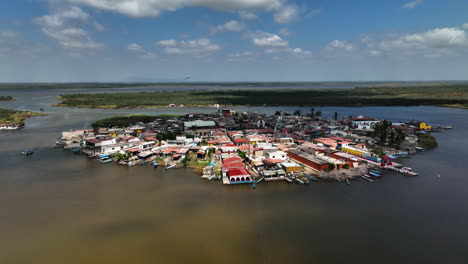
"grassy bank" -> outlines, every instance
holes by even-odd
[[[33,116],[42,116],[47,115],[42,113],[37,113],[26,111],[18,111],[7,109],[0,108],[0,123],[3,124],[14,124],[19,126],[23,126],[26,119]]]
[[[55,106],[98,108],[128,108],[163,107],[169,104],[182,104],[186,106],[206,106],[214,104],[227,105],[238,105],[293,106],[416,106],[423,105],[468,108],[468,86],[449,86],[443,87],[436,86],[432,87],[390,87],[319,90],[252,90],[184,91],[157,92],[121,93],[89,94],[73,94],[63,95],[58,98],[63,101]]]
[[[14,101],[17,100],[13,97],[9,96],[0,96],[0,101]]]

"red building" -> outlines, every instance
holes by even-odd
[[[288,156],[292,159],[296,161],[314,169],[318,171],[322,171],[329,168],[329,162],[326,161],[321,159],[316,156],[299,150],[293,149],[288,152]]]

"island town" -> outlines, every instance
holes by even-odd
[[[300,109],[291,114],[279,111],[272,115],[245,112],[241,113],[227,109],[219,109],[214,113],[194,113],[181,116],[135,116],[111,118],[94,122],[91,129],[64,131],[53,147],[88,156],[104,164],[114,162],[123,166],[149,165],[155,168],[163,167],[167,170],[191,166],[202,179],[211,180],[219,180],[224,184],[251,184],[254,188],[258,182],[285,181],[292,183],[307,184],[313,181],[339,181],[349,183],[353,180],[361,179],[372,182],[380,178],[388,171],[395,171],[408,176],[419,175],[411,169],[403,166],[404,160],[417,152],[436,147],[437,143],[431,133],[452,128],[426,124],[420,121],[402,122],[393,122],[362,116],[344,116],[340,119],[335,111],[333,118],[323,118],[321,111],[311,108],[310,113],[301,113]]]

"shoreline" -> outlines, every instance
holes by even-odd
[[[167,108],[216,108],[211,105],[185,105],[181,107],[177,106],[175,107],[171,107],[164,105],[145,106],[125,107],[116,107],[107,105],[97,106],[80,105],[76,106],[70,106],[62,104],[52,104],[51,107],[61,107],[91,109],[138,109],[144,109]],[[328,105],[322,107],[372,107],[408,107],[429,106],[445,108],[462,109],[468,109],[468,106],[460,105],[436,105],[438,104],[430,105],[366,105],[360,104],[358,105]],[[300,105],[302,106],[294,105],[268,105],[262,104],[254,105],[248,104],[250,105],[220,105],[220,107],[274,107],[278,106],[293,107],[313,107],[317,105]]]
[[[210,107],[257,106],[341,107],[391,106],[431,106],[468,109],[468,87],[417,87],[395,88],[390,87],[368,88],[355,88],[343,90],[331,89],[304,90],[300,89],[238,90],[225,90],[211,91],[207,90],[179,91],[141,92],[107,93],[63,94],[56,97],[60,102],[52,105],[56,107],[67,107],[111,109],[165,108],[178,107]]]
[[[47,116],[47,114],[43,113],[39,113],[28,111],[18,111],[9,109],[1,108],[0,109],[0,124],[12,126],[10,128],[0,129],[1,130],[18,130],[24,127],[25,123],[25,121],[29,118],[37,116]]]

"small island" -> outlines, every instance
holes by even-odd
[[[9,96],[0,96],[0,101],[14,101],[17,100],[13,97]]]
[[[179,106],[192,107],[227,106],[352,106],[419,106],[423,105],[462,108],[468,108],[468,86],[460,85],[453,85],[449,86],[395,87],[379,87],[344,89],[292,89],[246,90],[180,91],[145,92],[117,93],[71,94],[62,95],[57,98],[62,101],[54,106],[94,108],[139,108],[162,107],[175,107]]]
[[[395,171],[408,176],[416,176],[417,173],[402,165],[403,159],[420,151],[437,147],[437,142],[432,133],[452,128],[447,126],[430,125],[420,121],[394,122],[361,116],[345,116],[339,119],[336,112],[332,118],[322,118],[322,111],[311,108],[309,113],[301,113],[300,109],[290,113],[278,111],[273,115],[253,113],[240,113],[226,108],[210,114],[196,113],[180,116],[168,115],[150,116],[144,115],[107,118],[93,123],[90,129],[63,132],[60,140],[56,142],[55,148],[62,148],[97,159],[104,164],[114,162],[127,166],[147,165],[169,169],[188,167],[192,168],[205,179],[214,180],[222,180],[222,184],[237,184],[248,183],[254,186],[261,181],[284,181],[305,184],[318,180],[347,182],[360,179],[370,182],[377,180],[388,171]]]
[[[19,111],[1,108],[0,109],[0,130],[16,130],[20,129],[25,126],[24,125],[25,120],[30,117],[37,116],[44,116],[47,114],[41,113],[36,113],[29,111]]]

